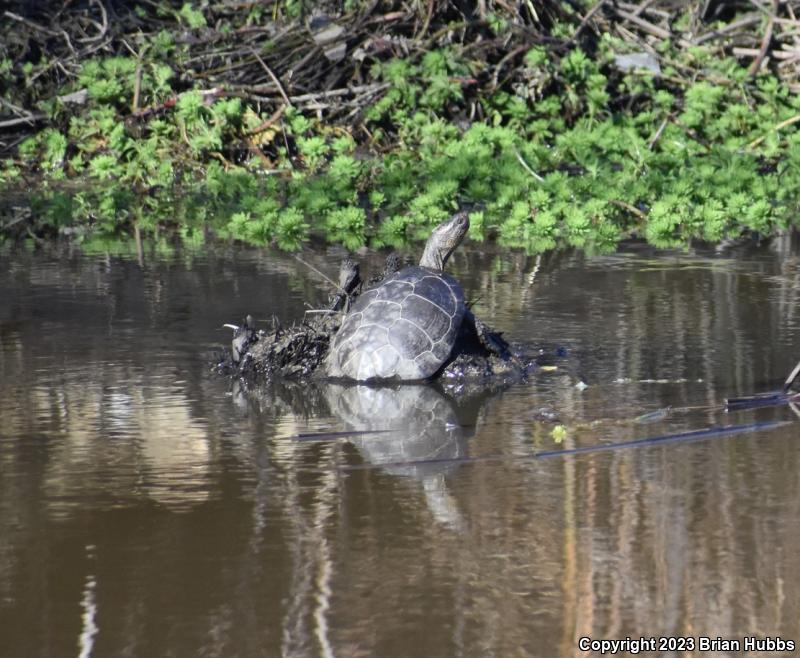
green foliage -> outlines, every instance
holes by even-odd
[[[18,183],[21,179],[22,175],[21,169],[12,161],[0,161],[0,185],[9,185]]]
[[[207,23],[202,11],[195,9],[191,3],[185,3],[181,8],[178,13],[179,18],[191,29],[196,29],[205,27]]]
[[[183,94],[178,98],[176,105],[176,112],[179,119],[186,123],[193,123],[201,120],[204,105],[202,94],[198,91],[191,91]]]
[[[107,179],[119,176],[121,171],[117,161],[113,156],[105,154],[99,154],[92,159],[89,164],[89,171],[92,176],[99,179]]]
[[[53,170],[62,167],[67,147],[67,139],[59,132],[52,129],[46,129],[42,134],[42,138],[44,149],[42,156],[42,163],[45,168]]]
[[[620,71],[612,64],[616,53],[631,52],[619,38],[603,35],[596,54],[576,48],[561,50],[537,46],[517,53],[518,68],[490,96],[470,97],[470,85],[495,71],[458,45],[413,51],[402,57],[373,59],[363,82],[387,85],[353,125],[331,125],[313,111],[287,107],[280,121],[263,130],[273,111],[240,98],[207,93],[205,84],[173,89],[177,70],[184,86],[188,48],[167,29],[150,35],[134,56],[86,58],[70,91],[88,90],[89,102],[81,108],[53,101],[45,108],[53,123],[20,144],[14,158],[0,163],[0,183],[9,184],[35,169],[50,186],[36,199],[40,227],[53,232],[74,224],[101,235],[124,234],[133,224],[154,236],[160,226],[175,227],[185,245],[202,246],[209,226],[223,236],[296,250],[313,232],[353,250],[365,243],[396,244],[426,235],[431,227],[465,204],[474,208],[470,236],[477,240],[496,235],[502,243],[535,252],[567,245],[589,250],[610,250],[623,235],[637,234],[660,246],[679,246],[694,238],[716,241],[746,229],[768,234],[794,221],[800,184],[800,133],[794,119],[800,111],[800,99],[772,75],[749,76],[745,67],[702,46],[677,52],[669,43],[658,44],[664,76],[640,70]],[[248,23],[308,15],[315,5],[304,0],[285,0],[274,5],[248,7]],[[161,5],[160,16],[179,22],[181,31],[202,29],[212,14],[207,3],[185,3],[177,10]],[[705,79],[679,87],[674,72],[689,65],[709,73]],[[41,65],[18,65],[0,59],[0,81],[18,71],[33,77]],[[501,37],[510,29],[502,12],[486,14],[489,29]],[[65,196],[56,184],[67,178],[89,182],[89,189]],[[554,25],[553,34],[570,35],[573,24]],[[511,66],[498,67],[502,78]]]
[[[278,246],[282,249],[289,251],[294,251],[300,248],[301,243],[308,238],[309,225],[306,221],[302,211],[296,208],[288,207],[279,212],[276,230],[276,241]]]
[[[99,102],[123,102],[128,94],[133,88],[136,63],[134,59],[122,57],[110,57],[112,58],[88,60],[84,63],[78,76],[78,86],[86,88],[93,99]]]
[[[500,35],[507,29],[508,21],[504,17],[496,13],[492,12],[487,14],[487,21],[492,32],[496,35]]]
[[[311,137],[299,137],[297,140],[298,149],[304,159],[306,166],[309,170],[315,170],[321,166],[329,152],[329,147],[325,138],[319,135]]]
[[[175,48],[175,42],[172,34],[166,30],[161,30],[152,37],[150,41],[151,52],[159,58],[171,55]]]
[[[147,102],[154,102],[166,98],[172,91],[170,83],[175,73],[169,64],[155,60],[139,67],[137,60],[129,57],[112,57],[103,59],[89,59],[81,66],[76,85],[77,89],[85,88],[96,103],[121,106],[131,103],[138,74],[139,77],[140,96]],[[157,37],[157,49],[167,58],[172,47],[167,44],[166,39]]]
[[[332,210],[326,214],[326,227],[329,240],[340,242],[351,249],[355,249],[364,243],[366,223],[366,213],[361,207],[349,206]]]

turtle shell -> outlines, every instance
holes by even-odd
[[[333,340],[325,363],[328,376],[362,381],[371,380],[422,380],[433,376],[450,356],[465,312],[463,289],[452,276],[436,270],[415,266],[406,268],[390,276],[380,285],[363,293],[356,301]]]

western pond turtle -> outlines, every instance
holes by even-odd
[[[362,293],[354,303],[333,340],[325,364],[326,374],[331,377],[358,380],[395,380],[404,381],[423,380],[434,376],[451,356],[466,310],[463,291],[456,279],[442,271],[448,259],[465,235],[469,227],[467,212],[460,212],[435,229],[428,241],[418,266],[407,267],[386,278],[381,284]]]

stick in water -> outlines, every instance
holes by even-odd
[[[787,393],[800,373],[800,361],[798,363],[789,375],[784,385],[783,391]]]

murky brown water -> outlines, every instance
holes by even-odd
[[[655,254],[634,248],[608,258],[457,253],[453,266],[481,315],[557,367],[501,392],[453,401],[430,387],[387,389],[304,387],[246,395],[206,369],[210,350],[230,339],[221,325],[253,312],[258,318],[297,317],[304,301],[325,299],[324,286],[290,257],[245,249],[137,260],[66,253],[0,255],[0,656],[30,656],[574,656],[579,638],[776,636],[800,642],[800,422],[788,406],[723,413],[724,397],[775,389],[800,357],[800,261],[796,249],[780,244],[731,254]],[[712,427],[764,423],[751,432],[562,457],[534,458],[538,452],[601,445]],[[336,272],[336,253],[307,255],[315,265]],[[553,439],[553,412],[568,431],[561,444]],[[383,430],[341,438],[314,433]],[[669,407],[671,411],[638,423],[637,417]]]

